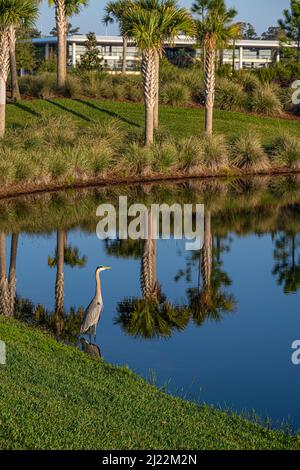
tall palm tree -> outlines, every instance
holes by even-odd
[[[0,0],[0,138],[4,138],[5,130],[6,92],[6,87],[9,69],[9,40],[11,29],[20,26],[22,26],[27,23],[34,22],[38,14],[38,8],[36,2],[32,0]]]
[[[67,42],[68,24],[69,26],[68,18],[79,13],[82,7],[87,5],[88,0],[49,0],[49,5],[54,5],[55,9],[55,18],[58,44],[57,45],[57,87],[62,88],[66,85],[67,71]]]
[[[122,23],[125,20],[127,12],[127,8],[132,4],[131,0],[114,0],[107,2],[105,9],[105,14],[103,18],[103,22],[107,25],[115,21],[119,22],[120,30],[122,30]],[[122,65],[122,73],[126,73],[127,65],[126,60],[127,56],[127,52],[128,38],[126,34],[123,34],[123,42]]]
[[[18,24],[12,24],[9,29],[9,44],[10,66],[11,84],[12,96],[12,100],[17,101],[21,99],[19,87],[17,71],[16,54],[16,35],[20,25]],[[37,18],[37,11],[28,11],[27,16],[23,16],[23,28],[27,29],[33,26]],[[41,0],[30,0],[35,3],[39,4]]]
[[[164,42],[167,41],[172,44],[176,36],[181,32],[188,34],[192,34],[194,30],[194,24],[191,16],[185,8],[178,8],[174,6],[169,6],[168,0],[153,1],[141,0],[134,3],[134,5],[128,8],[126,19],[122,24],[123,34],[133,38],[142,54],[142,80],[145,110],[145,146],[153,144],[154,128],[154,109],[157,97],[157,57],[161,57]],[[156,6],[152,9],[151,5]]]
[[[194,13],[200,16],[202,22],[204,22],[207,15],[211,8],[211,7],[213,0],[195,0],[192,5],[191,9],[192,13]],[[206,52],[204,43],[202,44],[203,50],[203,65],[205,69],[206,56]]]
[[[208,135],[212,134],[213,130],[213,114],[215,91],[215,68],[217,47],[223,48],[236,33],[236,32],[240,27],[239,23],[233,25],[232,21],[238,12],[233,8],[227,9],[224,0],[213,0],[208,13],[204,20],[197,20],[197,36],[199,41],[204,44],[206,52],[205,73],[205,130]]]
[[[169,31],[166,31],[162,38],[161,50],[163,50],[164,40],[173,43],[175,37],[181,33],[185,33],[186,35],[194,33],[194,24],[190,16],[187,22],[183,24],[186,19],[187,12],[178,8],[177,0],[139,0],[139,6],[150,11],[158,11],[163,19],[166,11],[173,9],[174,14],[172,22],[169,26]],[[156,51],[155,60],[155,70],[156,92],[156,98],[154,106],[154,129],[158,128],[159,120],[159,76],[160,56],[159,51]]]

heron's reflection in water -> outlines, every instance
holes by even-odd
[[[102,357],[100,348],[97,344],[90,342],[88,342],[85,338],[81,338],[80,341],[82,351],[94,358],[98,358],[99,359]]]

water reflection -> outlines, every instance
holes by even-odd
[[[65,328],[65,320],[64,295],[64,266],[65,264],[73,268],[77,266],[81,268],[85,266],[86,262],[86,256],[80,257],[78,248],[67,245],[67,232],[58,229],[56,238],[57,238],[55,257],[48,257],[48,266],[51,268],[56,267],[57,269],[56,273],[55,292],[55,318],[56,332],[58,336],[61,336],[63,331]]]
[[[155,370],[161,381],[173,379],[175,388],[189,387],[196,377],[205,388],[207,402],[221,403],[224,399],[235,408],[256,408],[275,416],[286,417],[290,412],[300,425],[297,397],[291,394],[300,386],[294,369],[290,369],[289,346],[299,330],[300,244],[300,177],[280,178],[275,179],[193,182],[126,188],[116,188],[114,192],[102,189],[61,193],[0,203],[0,313],[48,328],[65,341],[75,344],[94,358],[104,357],[114,363],[127,364],[147,376],[149,369]],[[96,237],[96,208],[100,203],[116,201],[126,190],[129,202],[158,203],[205,203],[204,244],[199,252],[184,252],[184,243],[151,239],[152,221],[148,224],[149,240],[111,240],[101,243]],[[95,260],[113,265],[113,271],[103,286],[103,295],[106,306],[98,333],[98,341],[90,342],[87,337],[79,337],[86,306],[93,294],[90,290]],[[36,283],[35,289],[26,287],[24,273]],[[249,347],[249,357],[244,349],[242,358],[240,352],[245,343]],[[282,388],[281,382],[290,386]]]

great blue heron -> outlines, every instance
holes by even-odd
[[[94,337],[96,337],[96,331],[97,327],[103,308],[103,302],[101,288],[100,276],[100,272],[111,269],[110,267],[106,266],[98,266],[95,273],[96,281],[96,292],[94,297],[92,301],[88,307],[85,313],[83,321],[81,327],[80,333],[83,334],[90,330],[90,335],[94,326]]]

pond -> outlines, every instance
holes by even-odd
[[[300,427],[299,391],[300,387],[300,367],[292,363],[292,343],[300,337],[300,178],[296,177],[257,178],[251,180],[217,181],[191,181],[109,189],[95,188],[36,196],[0,202],[0,310],[3,314],[9,302],[13,302],[15,315],[25,321],[46,325],[68,342],[73,342],[90,354],[113,364],[124,365],[172,393],[191,400],[213,404],[222,408],[252,414],[253,410],[263,419],[271,419],[273,427],[287,421],[295,431]],[[185,251],[185,240],[153,240],[149,250],[149,241],[99,240],[96,235],[96,208],[103,201],[117,201],[118,195],[127,195],[129,200],[146,203],[203,203],[205,207],[205,243],[200,251]],[[95,290],[95,270],[98,265],[110,265],[112,270],[101,273],[104,307],[95,342],[88,334],[79,339],[79,330],[84,310],[93,298]]]

